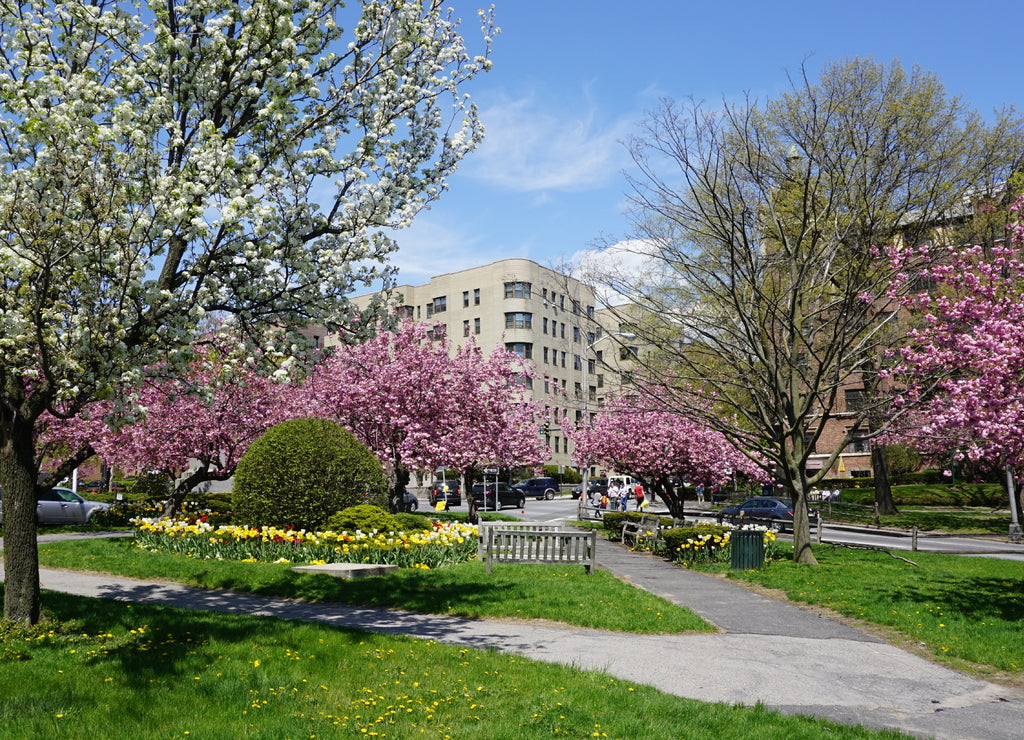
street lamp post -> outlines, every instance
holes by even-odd
[[[634,338],[636,334],[625,332],[606,334],[597,338],[592,342],[584,345],[582,360],[583,424],[590,426],[589,407],[589,352],[599,343],[606,339],[617,337],[628,339]],[[580,499],[580,507],[584,499],[589,496],[590,462],[586,461],[583,466],[582,485]]]

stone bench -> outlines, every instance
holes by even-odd
[[[501,526],[487,526],[482,534],[484,539],[484,557],[486,561],[486,571],[490,573],[494,562],[501,563],[575,565],[582,565],[588,575],[592,574],[596,561],[596,529],[588,532],[553,529],[531,529],[519,526],[513,528]]]
[[[398,565],[377,564],[342,563],[328,563],[314,565],[294,566],[292,570],[298,572],[323,573],[337,578],[352,579],[384,575],[398,570]]]

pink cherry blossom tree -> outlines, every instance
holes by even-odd
[[[641,395],[622,395],[611,399],[596,416],[591,426],[581,425],[566,432],[574,442],[576,463],[581,466],[600,463],[621,472],[630,474],[648,484],[664,500],[673,516],[683,517],[683,492],[673,484],[673,479],[702,482],[706,484],[724,484],[736,473],[754,480],[767,480],[763,461],[757,461],[731,444],[722,433],[683,417],[656,402],[660,395],[656,388],[648,386]]]
[[[359,345],[339,347],[305,384],[310,414],[340,421],[381,458],[390,479],[393,510],[399,507],[412,470],[448,467],[463,470],[476,465],[536,464],[546,458],[546,450],[538,438],[537,408],[522,390],[521,383],[531,382],[532,369],[516,355],[500,348],[485,357],[472,341],[453,351],[445,337],[436,335],[428,325],[404,322],[396,332],[382,330],[373,338]]]
[[[926,403],[920,433],[934,444],[939,438],[973,460],[983,460],[1005,469],[1011,508],[1011,535],[1020,537],[1021,505],[1015,473],[1024,463],[1024,226],[1024,196],[1020,196],[1011,209],[1014,219],[1009,231],[1009,242],[986,251],[981,247],[949,247],[937,250],[926,246],[891,250],[891,258],[897,273],[892,295],[901,296],[915,274],[935,282],[935,290],[905,294],[900,301],[919,322],[919,327],[911,331],[894,375],[905,383],[906,391],[897,404]]]
[[[126,419],[111,400],[92,404],[79,416],[69,420],[45,419],[43,436],[49,449],[58,444],[84,457],[95,453],[106,463],[126,470],[155,470],[178,481],[164,506],[164,515],[172,515],[194,488],[204,482],[228,480],[248,446],[271,426],[299,415],[301,399],[293,373],[279,367],[277,373],[269,373],[263,358],[239,356],[230,332],[205,335],[195,345],[196,357],[183,374],[165,377],[160,367],[150,368],[134,400],[141,413]]]

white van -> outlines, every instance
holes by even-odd
[[[635,486],[640,482],[630,475],[610,475],[608,478],[608,485],[610,488],[613,483],[620,488],[626,487],[629,496],[632,497]]]

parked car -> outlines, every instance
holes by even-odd
[[[727,522],[734,523],[746,521],[755,524],[761,524],[773,531],[783,531],[788,528],[792,528],[794,517],[792,502],[787,499],[760,497],[748,500],[737,506],[724,507],[718,514],[718,523]],[[818,512],[812,509],[809,513],[811,523],[818,521]]]
[[[497,510],[507,505],[524,509],[526,501],[526,494],[520,489],[514,488],[507,483],[501,482],[489,482],[485,484],[481,483],[473,484],[472,491],[473,498],[477,508],[488,510]]]
[[[83,524],[89,522],[95,513],[109,509],[109,504],[101,502],[86,500],[76,493],[66,488],[56,487],[37,495],[37,520],[39,524],[53,525],[58,524]],[[0,490],[0,522],[3,518],[2,495]]]
[[[405,490],[403,502],[403,510],[407,512],[415,512],[418,508],[418,499],[415,494]]]
[[[589,497],[600,496],[607,492],[609,484],[608,477],[597,477],[590,479],[588,483]],[[582,492],[582,483],[572,489],[571,494],[573,499],[579,499]]]
[[[548,477],[537,477],[520,481],[513,485],[514,489],[522,491],[526,496],[546,500],[552,500],[557,492],[559,492],[559,484],[554,478]]]
[[[446,501],[448,507],[462,505],[461,485],[458,480],[444,479],[434,481],[430,489],[429,496],[430,503],[433,508],[442,501]]]

